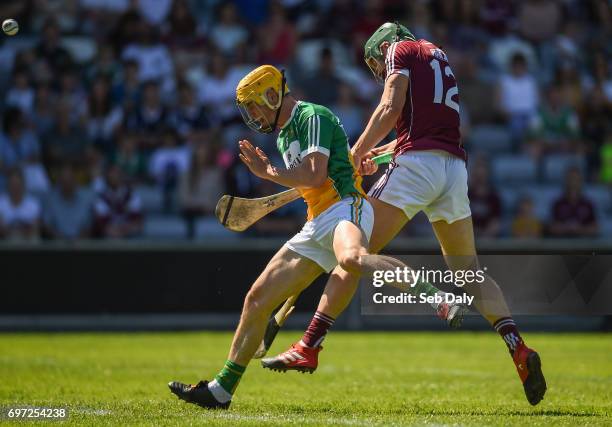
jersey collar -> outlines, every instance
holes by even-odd
[[[303,101],[297,101],[292,110],[290,116],[283,126],[281,126],[281,130],[283,129],[292,121],[296,111],[298,107],[301,103]]]

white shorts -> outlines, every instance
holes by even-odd
[[[349,221],[359,226],[365,233],[369,242],[373,228],[374,216],[372,205],[363,197],[348,196],[330,207],[313,219],[305,223],[301,231],[288,241],[285,246],[297,253],[312,260],[322,267],[329,274],[338,264],[333,248],[333,237],[336,226],[343,221]]]
[[[424,211],[431,223],[442,220],[450,224],[471,215],[468,196],[467,171],[465,161],[442,150],[423,150],[421,151],[409,151],[397,157],[389,166],[386,172],[370,190],[369,197],[377,199],[402,209],[406,215],[410,219],[420,211]]]

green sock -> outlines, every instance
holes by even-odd
[[[432,296],[436,294],[439,290],[439,289],[435,287],[430,283],[422,281],[419,281],[412,289],[411,293],[415,295],[420,295],[418,294],[424,293],[428,296]]]
[[[246,369],[246,367],[241,366],[233,362],[228,359],[225,363],[224,367],[215,378],[215,379],[228,393],[233,394],[242,376]]]

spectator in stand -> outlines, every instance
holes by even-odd
[[[99,76],[93,82],[89,96],[87,116],[87,133],[90,140],[103,152],[108,154],[112,153],[115,136],[123,120],[123,111],[121,106],[112,106],[109,82],[106,77]]]
[[[125,114],[132,114],[141,99],[141,87],[139,77],[139,70],[138,62],[134,60],[127,60],[123,62],[122,73],[122,77],[112,88],[111,92],[113,105],[120,105],[123,107]]]
[[[363,31],[358,34],[352,30],[355,23],[355,18],[362,15],[355,12],[355,6],[353,0],[337,0],[329,3],[324,13],[314,13],[308,16],[311,19],[316,19],[316,27],[312,29],[312,34],[307,31],[305,35],[302,30],[299,35],[307,37],[312,36],[326,38],[334,38],[352,50],[349,52],[352,56],[353,48],[357,49],[358,44],[361,40],[364,43],[370,35]],[[363,44],[360,49],[363,50]],[[360,40],[353,40],[356,38]]]
[[[210,38],[215,47],[221,52],[226,55],[233,55],[240,45],[246,43],[248,37],[248,33],[244,26],[239,23],[236,7],[232,2],[222,2],[219,9],[217,22],[213,27],[210,33]]]
[[[526,58],[521,54],[517,54],[512,57],[511,64],[510,73],[503,75],[500,80],[497,93],[498,105],[501,111],[505,116],[510,131],[516,144],[520,143],[529,124],[535,115],[539,102],[538,87],[535,78],[528,72]]]
[[[160,142],[159,133],[166,129],[169,118],[169,112],[167,107],[162,103],[160,94],[159,85],[154,81],[148,81],[143,86],[143,96],[142,103],[127,117],[126,130],[140,134],[144,147],[147,152],[158,146]]]
[[[178,103],[173,112],[171,119],[171,124],[183,138],[190,140],[190,136],[195,132],[200,132],[208,130],[211,126],[211,124],[205,109],[198,101],[194,89],[186,82],[180,82],[178,89]]]
[[[61,37],[59,25],[53,18],[49,18],[44,24],[40,41],[35,51],[36,58],[47,63],[54,75],[58,76],[73,66],[73,61],[68,51],[61,46]]]
[[[595,90],[600,90],[605,96],[608,103],[612,103],[612,64],[610,59],[610,55],[602,51],[598,51],[594,56],[593,61],[593,69]]]
[[[198,97],[200,103],[207,106],[224,125],[232,122],[239,117],[235,102],[235,90],[238,83],[243,76],[243,71],[231,67],[227,60],[221,53],[213,52],[210,59],[206,77],[202,80],[198,89]]]
[[[521,198],[518,203],[517,212],[512,224],[512,237],[519,238],[539,238],[542,236],[543,226],[540,220],[535,215],[533,201],[530,197],[526,196]]]
[[[110,32],[104,32],[107,38],[114,48],[115,52],[119,52],[120,56],[126,47],[138,42],[140,37],[141,27],[143,23],[143,19],[140,13],[138,12],[134,3],[129,4],[126,2],[125,7],[118,11],[119,15],[112,13],[106,13],[100,14],[99,11],[95,11],[93,20],[97,20],[102,14],[102,19],[107,21],[106,25],[97,23],[93,25],[94,29],[99,25],[103,25],[107,28],[111,28]]]
[[[363,3],[362,9],[355,10],[354,5],[351,5],[350,10],[355,16],[348,15],[352,17],[353,25],[349,33],[352,35],[354,56],[354,61],[363,61],[363,46],[368,39],[379,26],[385,21],[382,2],[379,0],[369,0]],[[347,16],[336,16],[341,20],[347,19]]]
[[[578,116],[574,110],[568,105],[564,103],[560,91],[558,87],[552,86],[547,91],[546,102],[541,105],[536,115],[534,116],[530,125],[530,150],[533,155],[538,158],[543,154],[554,152],[577,152],[581,150],[579,135],[579,121]]]
[[[89,140],[85,131],[79,122],[73,123],[71,120],[71,115],[70,106],[65,103],[60,103],[56,108],[55,122],[51,130],[43,136],[43,141],[45,164],[53,171],[66,162],[70,162],[84,166],[86,154],[91,145],[91,141]]]
[[[8,175],[8,193],[0,196],[0,237],[4,238],[20,240],[37,240],[39,236],[41,209],[38,200],[32,196],[26,194],[24,178],[19,169],[12,169]]]
[[[4,128],[0,130],[0,191],[6,190],[8,171],[20,167],[27,193],[47,189],[46,169],[60,182],[64,162],[69,161],[80,185],[92,180],[94,189],[105,189],[106,161],[111,161],[121,169],[127,183],[149,181],[153,163],[154,177],[165,190],[168,205],[182,185],[181,170],[191,160],[188,149],[165,137],[170,126],[190,148],[210,144],[212,131],[221,143],[219,154],[208,153],[210,166],[225,168],[226,187],[229,193],[251,197],[274,189],[259,184],[235,158],[235,140],[247,137],[265,145],[274,141],[244,133],[235,104],[235,88],[247,63],[284,64],[295,92],[303,92],[307,99],[329,106],[341,117],[349,138],[354,139],[363,128],[362,117],[377,88],[363,62],[363,43],[380,24],[391,17],[407,24],[416,35],[442,45],[453,62],[461,97],[462,136],[469,141],[467,123],[479,131],[504,120],[517,146],[541,159],[557,151],[581,154],[587,158],[584,180],[612,184],[612,71],[608,41],[612,25],[612,13],[607,0],[526,0],[521,2],[501,0],[459,1],[344,0],[308,2],[304,0],[73,0],[27,0],[23,2],[1,2],[0,11],[20,21],[19,38],[0,37],[0,98],[3,102]],[[492,185],[480,196],[476,190],[488,187],[472,182],[474,222],[480,235],[499,234],[495,203]],[[519,207],[515,235],[538,235],[536,222],[529,220],[532,208],[527,202]],[[81,63],[87,50],[79,50],[79,65],[65,46],[62,33],[96,47],[94,56]],[[311,58],[313,67],[304,67],[296,51],[316,40],[329,40],[329,47]],[[279,222],[261,223],[259,233],[271,233],[295,212],[291,212]],[[33,47],[20,43],[37,34],[41,36]],[[349,55],[335,57],[337,46],[349,48]],[[539,99],[540,87],[552,87],[542,93],[542,105]],[[185,82],[198,86],[192,91]],[[478,225],[479,213],[486,218]]]
[[[479,68],[476,59],[466,54],[453,68],[456,74],[460,87],[461,112],[465,107],[470,113],[470,118],[473,124],[492,123],[498,119],[499,114],[495,109],[490,107],[494,104],[494,95],[495,91],[492,84],[478,77]]]
[[[87,110],[87,103],[88,95],[81,83],[80,77],[75,69],[64,71],[59,78],[60,82],[60,89],[58,97],[59,101],[68,105],[71,113],[71,120],[74,122],[83,120],[85,113]]]
[[[80,12],[80,26],[84,32],[93,36],[104,36],[108,28],[112,28],[120,19],[125,17],[127,10],[134,14],[138,14],[136,10],[130,8],[130,0],[78,0]]]
[[[129,183],[132,184],[140,182],[145,175],[146,170],[146,166],[143,155],[139,152],[138,147],[137,139],[133,134],[124,133],[119,139],[118,147],[113,156],[113,164],[115,164],[119,167]]]
[[[408,27],[413,31],[417,38],[417,39],[422,38],[429,40],[433,40],[434,38],[431,30],[433,26],[430,5],[425,2],[411,2],[411,8],[410,19],[408,22]],[[379,0],[374,1],[370,0],[365,3],[374,3],[382,5],[383,1]]]
[[[612,132],[607,135],[606,142],[602,146],[600,152],[600,156],[601,158],[599,174],[600,176],[601,182],[610,185],[612,184]]]
[[[153,26],[160,26],[167,18],[170,12],[173,0],[137,0],[137,7],[139,12],[146,22]]]
[[[585,100],[584,94],[584,90],[579,73],[573,66],[562,66],[557,69],[554,81],[554,84],[560,89],[564,102],[572,107],[576,111],[580,112]]]
[[[48,84],[42,83],[37,87],[36,92],[33,112],[31,121],[37,135],[43,136],[52,129],[55,118],[57,101]]]
[[[544,41],[551,40],[557,33],[563,17],[560,2],[552,0],[527,0],[519,3],[517,15],[519,29],[522,35],[528,40],[536,44]]]
[[[277,3],[271,5],[270,15],[267,21],[258,28],[259,51],[258,62],[263,63],[269,63],[277,65],[288,63],[294,53],[297,40],[297,36],[295,28],[287,19],[284,7]]]
[[[233,0],[233,3],[236,4],[238,12],[239,12],[243,20],[253,25],[260,25],[266,19],[269,14],[269,10],[270,0]],[[199,2],[191,0],[197,4],[201,11],[205,13],[206,2]],[[205,14],[210,18],[214,18],[214,14],[209,12]],[[214,0],[208,3],[214,3],[217,1]]]
[[[6,94],[5,102],[7,106],[19,108],[28,117],[32,114],[34,105],[35,93],[34,89],[30,86],[29,75],[25,69],[16,69],[13,75],[13,84]]]
[[[356,141],[364,127],[364,117],[363,110],[355,98],[353,89],[348,84],[342,84],[339,88],[338,102],[330,108],[339,118],[348,136],[351,143]]]
[[[612,103],[607,101],[602,91],[595,89],[590,92],[586,99],[585,107],[582,116],[582,131],[588,147],[587,157],[589,169],[593,171],[598,171],[600,167],[600,154],[607,137],[612,134],[612,120],[609,119],[612,117]]]
[[[483,27],[488,33],[494,36],[501,36],[507,33],[509,25],[513,22],[514,12],[514,4],[505,0],[485,0],[480,9],[480,20]]]
[[[498,193],[491,183],[488,163],[483,158],[477,159],[471,171],[470,175],[468,195],[470,200],[470,206],[472,213],[472,218],[475,234],[480,237],[497,237],[500,232],[500,222],[502,210],[501,200]]]
[[[567,173],[564,193],[559,199],[555,201],[552,207],[552,222],[549,228],[551,236],[556,237],[593,237],[597,235],[598,231],[598,225],[595,213],[595,208],[593,204],[582,192],[582,183],[583,179],[580,170],[576,168],[571,168]]]
[[[195,36],[197,29],[197,23],[192,13],[186,0],[174,0],[169,16],[167,29],[164,37],[166,41],[170,46],[183,47],[188,46],[193,44],[195,40]]]
[[[153,153],[150,160],[149,168],[150,176],[157,182],[161,189],[163,194],[163,201],[164,209],[168,212],[172,210],[174,203],[174,196],[179,177],[188,169],[190,152],[188,148],[184,145],[179,144],[179,137],[175,130],[171,128],[167,128],[163,133],[162,146]]]
[[[98,46],[98,53],[94,62],[88,69],[86,73],[86,81],[91,84],[96,78],[103,77],[107,79],[107,81],[112,82],[116,80],[119,75],[120,69],[119,65],[117,62],[113,48],[107,44],[100,43]]]
[[[43,219],[45,236],[52,239],[70,239],[87,238],[91,236],[92,217],[92,198],[88,192],[78,186],[73,165],[69,163],[64,163],[61,168],[58,174],[57,185],[48,196],[45,202]]]
[[[179,201],[181,210],[187,224],[188,237],[192,239],[195,235],[195,220],[199,217],[213,214],[216,204],[219,199],[225,192],[224,174],[222,169],[216,165],[215,158],[215,151],[210,144],[198,144],[194,149],[188,170],[181,175],[179,186]]]
[[[79,0],[80,6],[83,9],[90,12],[101,13],[107,13],[117,15],[126,11],[130,5],[130,0]]]
[[[27,128],[23,115],[19,109],[13,108],[9,108],[4,112],[3,121],[3,131],[0,135],[0,180],[10,169],[17,168],[22,168],[28,165],[36,165],[43,169],[39,163],[40,157],[40,145],[37,137],[32,131]],[[0,182],[0,189],[2,187]]]
[[[305,80],[302,85],[302,90],[307,94],[309,101],[319,104],[329,106],[337,103],[339,92],[339,88],[342,82],[336,74],[332,50],[328,46],[321,50],[320,55],[319,64],[317,69],[314,74]]]
[[[159,82],[163,93],[171,93],[174,89],[174,68],[172,58],[166,46],[160,43],[158,33],[155,28],[141,22],[139,25],[139,34],[138,41],[127,46],[122,53],[122,60],[135,60],[139,65],[139,78],[140,82],[144,82],[154,80]]]
[[[139,197],[125,180],[121,169],[115,165],[110,165],[105,172],[105,177],[94,203],[94,233],[96,237],[118,239],[135,237],[141,234],[142,230],[143,220],[141,201]]]

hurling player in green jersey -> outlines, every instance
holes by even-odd
[[[245,298],[242,314],[226,362],[212,382],[204,381],[191,385],[175,381],[169,384],[171,391],[183,400],[208,408],[227,408],[243,374],[263,338],[268,319],[273,310],[289,297],[302,291],[324,272],[330,272],[338,265],[347,273],[358,277],[379,270],[405,268],[404,264],[390,257],[368,254],[368,242],[374,222],[372,207],[366,199],[350,151],[346,135],[337,117],[325,107],[297,100],[289,93],[283,74],[273,66],[265,65],[252,71],[241,80],[236,90],[238,106],[247,125],[258,132],[269,133],[279,130],[277,146],[285,161],[285,168],[273,166],[264,152],[246,140],[239,141],[240,157],[252,173],[259,177],[299,191],[308,205],[308,217],[303,229],[286,243],[274,256],[254,283]],[[298,343],[288,352],[287,359],[293,359],[300,370],[309,371],[315,367],[308,364],[300,364],[300,354],[309,354],[308,360],[315,360],[321,347],[308,347]]]

